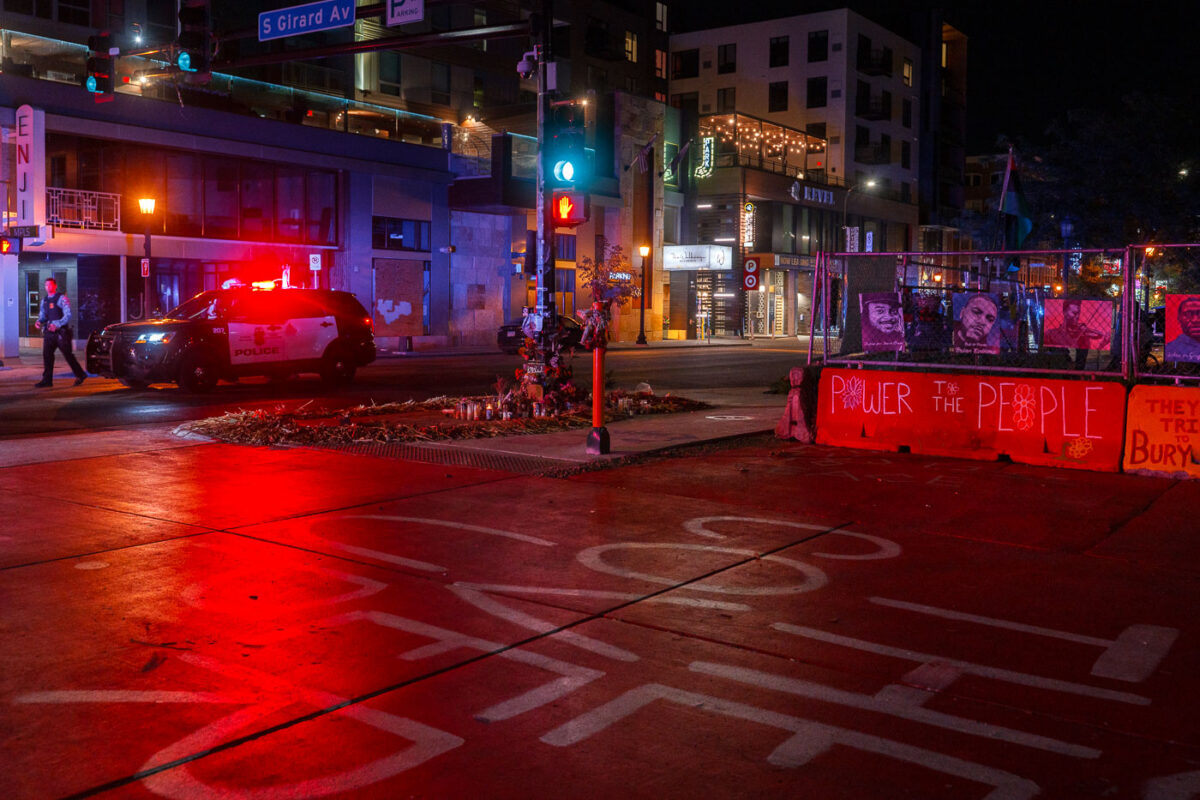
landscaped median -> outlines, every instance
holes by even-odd
[[[175,431],[233,443],[257,445],[340,445],[366,443],[425,442],[536,434],[592,427],[591,405],[578,405],[558,414],[519,416],[501,411],[494,396],[460,397],[443,396],[423,401],[362,405],[338,410],[306,404],[290,411],[282,408],[237,411],[180,425]],[[605,395],[605,423],[644,414],[663,414],[696,411],[710,408],[709,404],[667,394],[659,396],[649,392],[617,391]]]

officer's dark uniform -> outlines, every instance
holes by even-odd
[[[68,365],[72,370],[76,378],[75,385],[82,384],[87,375],[74,356],[71,349],[71,331],[69,326],[70,306],[63,292],[56,290],[55,294],[43,297],[39,319],[42,324],[44,373],[42,381],[36,387],[49,387],[52,383],[56,350],[61,350]],[[54,323],[56,330],[50,331],[50,323]]]

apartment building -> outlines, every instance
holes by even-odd
[[[736,265],[752,259],[763,271],[751,287],[738,270],[694,275],[696,298],[715,335],[793,335],[806,333],[812,322],[812,279],[815,254],[820,251],[900,251],[913,249],[917,235],[919,48],[849,9],[837,10],[672,35],[670,104],[699,117],[700,164],[695,169],[699,244],[728,243],[737,252]]]

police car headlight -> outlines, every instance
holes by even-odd
[[[174,332],[158,332],[154,333],[144,333],[139,335],[134,344],[158,343],[165,344],[170,342],[174,336]]]

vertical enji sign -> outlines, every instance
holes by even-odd
[[[760,265],[760,261],[759,257],[749,257],[745,259],[743,275],[743,287],[747,290],[754,290],[758,288],[760,277],[759,271]]]
[[[17,110],[15,116],[16,182],[16,225],[42,225],[46,224],[45,149],[45,128],[44,111],[23,104]]]

